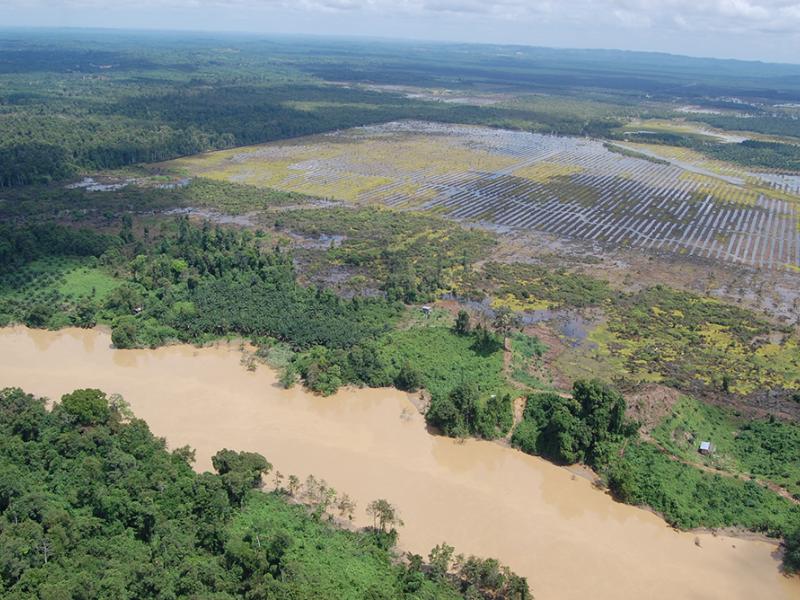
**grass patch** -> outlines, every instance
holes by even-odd
[[[526,387],[536,389],[551,389],[552,386],[542,381],[538,375],[542,366],[542,357],[547,351],[547,346],[534,336],[529,336],[516,331],[511,338],[511,344],[512,352],[511,356],[510,373],[512,380]]]
[[[459,336],[447,327],[432,326],[434,327],[417,327],[393,332],[386,335],[383,339],[384,350],[396,364],[410,363],[419,371],[425,388],[435,395],[446,395],[464,380],[475,381],[483,395],[498,394],[507,389],[503,374],[503,353],[500,347],[487,352],[477,349],[474,336]]]
[[[58,288],[59,293],[69,298],[94,298],[100,302],[114,289],[122,282],[96,267],[80,266],[67,271],[63,276],[63,282]]]

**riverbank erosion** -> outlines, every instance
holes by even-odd
[[[28,392],[56,399],[77,387],[95,387],[124,396],[137,416],[146,420],[155,434],[165,436],[171,448],[188,444],[197,449],[197,469],[210,469],[210,457],[222,447],[263,453],[283,474],[315,475],[359,501],[359,516],[368,502],[382,496],[397,506],[406,525],[400,531],[400,547],[422,553],[444,540],[463,552],[496,557],[527,578],[538,599],[685,598],[754,598],[794,599],[800,596],[800,580],[780,574],[776,544],[704,534],[674,532],[657,515],[616,502],[585,480],[547,462],[489,442],[470,440],[463,442],[431,435],[405,393],[381,389],[344,390],[329,398],[316,397],[299,388],[281,390],[275,374],[262,366],[253,373],[242,367],[238,346],[222,344],[212,347],[171,346],[154,350],[112,350],[109,334],[101,331],[68,329],[57,332],[10,328],[0,330],[0,386],[20,386]]]

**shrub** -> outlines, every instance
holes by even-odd
[[[410,361],[405,361],[401,367],[394,381],[395,386],[399,389],[410,392],[415,392],[422,387],[423,383],[422,375],[418,368],[411,364]]]

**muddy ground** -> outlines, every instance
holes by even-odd
[[[784,325],[800,325],[800,271],[759,269],[691,256],[606,246],[564,239],[533,231],[510,230],[498,231],[499,244],[490,259],[500,262],[531,262],[566,268],[606,280],[615,288],[626,291],[633,291],[659,284],[714,297],[755,310]]]

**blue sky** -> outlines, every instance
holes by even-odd
[[[678,54],[800,63],[800,2],[787,0],[368,0],[0,0],[2,23],[9,26],[68,26],[206,30],[377,36],[401,38],[523,44],[542,46],[608,48],[672,52]]]

